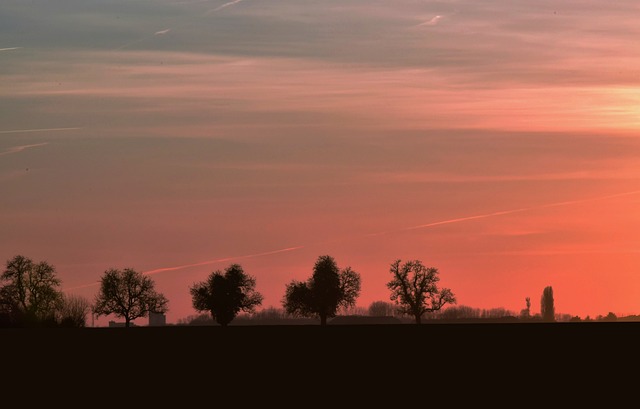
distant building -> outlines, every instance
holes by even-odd
[[[165,314],[161,313],[157,313],[151,312],[149,314],[149,326],[162,326],[166,325],[166,318]]]

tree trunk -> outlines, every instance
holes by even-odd
[[[320,325],[324,326],[325,324],[326,326],[327,320],[327,316],[324,314],[320,314]]]
[[[420,323],[421,325],[421,315],[417,314],[416,316],[415,314],[415,323],[419,325]]]
[[[128,328],[130,327],[130,319],[129,317],[125,317],[125,327]]]

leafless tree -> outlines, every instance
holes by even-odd
[[[386,285],[391,291],[391,300],[397,304],[401,312],[408,314],[414,317],[416,324],[420,324],[422,319],[423,314],[438,311],[446,304],[456,304],[456,298],[450,289],[446,288],[439,289],[437,285],[439,278],[439,272],[436,268],[424,266],[420,260],[410,260],[404,263],[400,260],[396,260],[391,264],[390,271],[393,277]]]
[[[60,325],[67,327],[86,327],[87,318],[91,312],[91,303],[87,298],[73,294],[68,294],[63,296],[63,301],[59,313],[59,318],[58,318]]]
[[[125,327],[130,327],[132,320],[147,316],[149,312],[166,313],[168,302],[164,295],[155,291],[155,284],[151,278],[131,268],[120,269],[109,269],[102,275],[100,289],[94,303],[92,312],[97,316],[114,314],[114,315],[125,319]]]

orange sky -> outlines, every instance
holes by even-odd
[[[361,307],[388,298],[389,265],[396,259],[418,259],[440,271],[441,285],[452,289],[460,305],[521,311],[528,296],[536,313],[544,286],[553,286],[557,312],[582,316],[640,314],[640,211],[640,145],[639,6],[631,1],[482,1],[328,1],[309,4],[287,0],[109,2],[66,0],[56,3],[7,0],[0,17],[0,43],[0,259],[20,254],[55,265],[66,290],[93,299],[100,276],[107,268],[132,268],[151,273],[159,290],[169,298],[169,323],[193,314],[188,287],[236,261],[255,277],[266,306],[279,306],[287,282],[308,278],[318,255],[333,255],[340,267],[350,266],[362,275]]]

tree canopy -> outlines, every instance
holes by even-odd
[[[197,283],[190,287],[193,308],[199,312],[208,311],[214,320],[222,326],[227,326],[237,315],[240,311],[247,312],[253,312],[257,306],[262,305],[263,295],[255,291],[256,279],[245,273],[242,267],[238,264],[232,264],[223,272],[218,270],[211,273],[206,281]]]
[[[6,268],[0,277],[0,311],[7,325],[17,326],[26,325],[41,325],[45,323],[56,323],[56,311],[61,307],[63,300],[63,294],[59,289],[61,282],[57,277],[56,268],[45,261],[35,263],[29,258],[22,255],[17,255],[6,262]]]
[[[101,285],[93,306],[93,313],[97,316],[112,314],[125,320],[125,326],[129,327],[132,321],[138,318],[147,316],[149,312],[164,313],[168,310],[168,301],[164,295],[155,291],[155,284],[151,278],[131,268],[126,268],[122,270],[113,268],[105,271],[101,279]]]
[[[285,295],[282,301],[282,305],[289,314],[299,315],[308,317],[315,316],[319,317],[321,325],[326,325],[328,318],[335,317],[339,308],[353,307],[360,292],[361,284],[360,275],[349,267],[340,270],[334,258],[328,255],[323,255],[318,258],[314,266],[312,276],[305,282],[294,280],[287,284]]]
[[[414,317],[416,324],[420,324],[423,314],[440,310],[446,304],[456,304],[456,298],[450,289],[446,288],[438,288],[437,284],[440,280],[439,275],[439,271],[433,267],[425,267],[420,260],[410,260],[404,263],[399,259],[391,264],[390,271],[392,278],[386,285],[391,291],[390,299],[396,303],[401,313],[408,314]]]
[[[555,309],[554,302],[553,289],[550,285],[544,288],[541,298],[541,312],[542,320],[549,322],[555,321]]]

